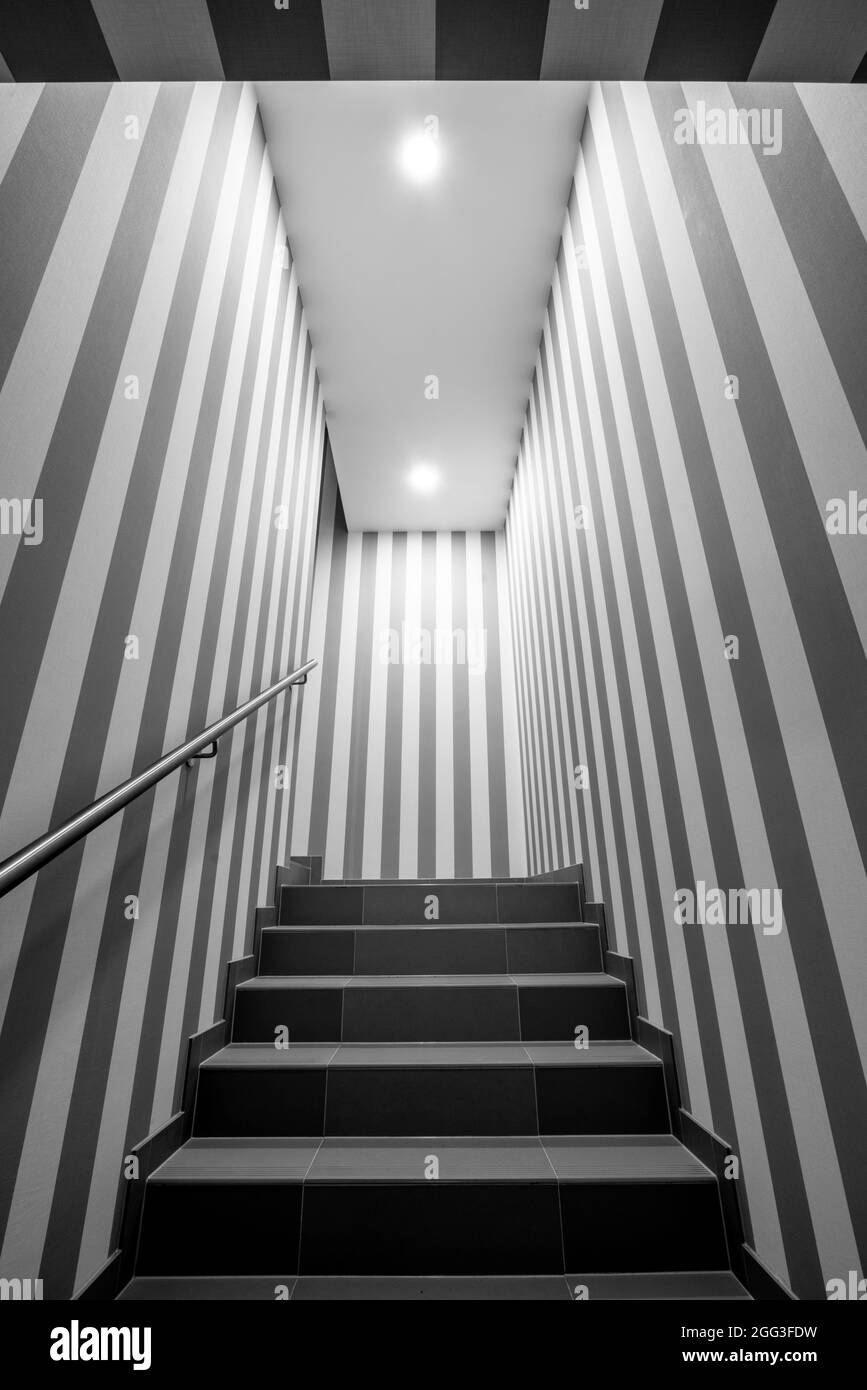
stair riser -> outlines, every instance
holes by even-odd
[[[303,987],[237,990],[233,1035],[236,1042],[273,1041],[277,1027],[288,1027],[290,1041],[401,1042],[424,1041],[470,1042],[572,1040],[577,1026],[587,1026],[591,1040],[622,1039],[630,1037],[625,990],[618,983],[607,985],[479,987],[469,986],[427,986],[308,989]]]
[[[717,1185],[712,1181],[687,1183],[560,1183],[564,1249],[567,1269],[593,1269],[596,1273],[723,1269],[729,1265]]]
[[[463,1067],[330,1067],[315,1067],[286,1071],[273,1068],[204,1068],[200,1073],[194,1128],[198,1136],[350,1136],[360,1134],[384,1136],[439,1135],[635,1134],[664,1132],[669,1125],[661,1067],[625,1067],[538,1068],[524,1067]]]
[[[591,972],[603,968],[597,927],[460,928],[432,930],[417,928],[353,931],[294,928],[290,930],[269,930],[263,933],[260,972],[265,975],[342,974],[457,974]]]
[[[245,1183],[149,1183],[136,1271],[138,1275],[255,1274],[268,1270],[315,1275],[432,1274],[557,1274],[566,1268],[592,1268],[597,1272],[723,1268],[727,1259],[715,1183],[580,1183],[551,1183],[433,1182],[406,1184],[305,1184],[303,1198],[301,1182],[260,1185]]]
[[[577,885],[417,884],[413,883],[362,887],[336,886],[299,887],[285,885],[280,891],[278,923],[355,925],[359,924],[386,925],[491,923],[575,922],[578,918],[579,899]]]

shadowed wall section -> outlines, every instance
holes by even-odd
[[[524,872],[525,848],[503,533],[347,533],[335,479],[329,468],[325,483],[310,646],[323,654],[322,676],[305,696],[292,844],[294,853],[324,853],[324,874],[333,878],[388,878],[521,876]]]
[[[802,1297],[823,1298],[825,1280],[864,1268],[867,1242],[867,1100],[862,1053],[867,1035],[867,879],[867,723],[867,537],[828,532],[828,503],[865,490],[867,399],[863,344],[867,294],[863,144],[867,100],[861,90],[758,86],[604,84],[593,92],[560,247],[506,526],[531,872],[584,860],[593,893],[606,901],[618,947],[636,960],[642,1011],[674,1032],[692,1113],[731,1143],[739,1156],[757,1253]],[[709,885],[782,890],[782,927],[676,924],[673,892]],[[677,144],[678,111],[710,107],[778,109],[783,143],[773,156],[747,144]]]
[[[4,88],[0,145],[0,495],[9,502],[39,499],[42,535],[15,533],[15,511],[6,509],[0,543],[0,637],[3,720],[0,726],[0,856],[6,856],[296,666],[305,654],[324,440],[322,397],[252,90],[233,84]],[[123,1154],[178,1109],[178,1062],[188,1035],[221,1016],[224,963],[240,951],[287,833],[288,804],[278,796],[271,767],[294,765],[301,694],[284,695],[221,742],[217,758],[173,775],[0,902],[0,1227],[4,1276],[44,1276],[46,1296],[67,1296],[95,1273],[109,1252]]]

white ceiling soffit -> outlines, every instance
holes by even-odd
[[[348,525],[351,530],[430,530],[497,529],[503,523],[586,104],[588,83],[518,82],[257,83],[262,115],[324,394],[326,416]],[[409,180],[399,158],[404,143],[432,115],[439,121],[440,172],[426,184]],[[439,471],[436,491],[422,496],[408,484],[408,473],[420,463]],[[426,399],[425,381],[438,377],[439,399]]]

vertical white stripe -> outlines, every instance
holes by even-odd
[[[469,633],[483,632],[484,652],[489,652],[488,634],[485,628],[481,539],[479,531],[466,534],[467,653],[472,827],[473,876],[479,878],[491,877],[490,789],[488,765],[486,687],[489,674],[487,670],[475,669],[468,663],[471,652]],[[477,634],[474,639],[477,649],[479,640]],[[498,671],[495,678],[501,679]]]
[[[393,538],[391,533],[380,533],[377,544],[373,621],[373,646],[371,671],[362,862],[362,878],[379,878],[382,860],[383,814],[388,660],[388,633],[390,625],[390,610]]]
[[[505,531],[495,533],[495,548],[498,603],[499,639],[501,658],[501,684],[509,856],[509,874],[513,877],[522,877],[528,873],[528,847],[525,825],[524,791],[522,775],[521,736],[519,726],[517,699],[517,677],[515,667],[515,620],[511,608],[509,575],[508,541]]]
[[[408,533],[406,540],[405,619],[409,633],[409,661],[404,649],[403,685],[399,860],[398,875],[402,878],[416,878],[418,874],[420,718],[420,685],[421,667],[418,661],[413,659],[414,645],[413,634],[417,634],[421,626],[422,556],[422,537],[420,532]]]
[[[454,769],[453,765],[454,745],[452,667],[436,662],[436,877],[449,878],[454,876]],[[450,533],[436,533],[436,629],[451,631],[453,626],[451,580],[452,550]]]
[[[323,873],[325,878],[342,878],[343,870],[352,723],[347,713],[352,709],[355,690],[355,673],[361,569],[362,533],[350,533],[347,538],[345,575],[337,682],[335,724]]]
[[[530,647],[530,638],[525,561],[526,531],[526,512],[525,497],[528,485],[527,428],[525,424],[515,480],[513,486],[511,508],[516,525],[510,535],[512,565],[509,569],[513,584],[512,609],[517,616],[516,627],[520,640],[520,666],[523,687],[521,714],[525,755],[526,796],[528,809],[529,857],[531,873],[543,871],[541,818],[542,810],[540,791],[541,762],[537,751],[535,716],[538,697],[537,670]]]

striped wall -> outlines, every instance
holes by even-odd
[[[507,877],[525,873],[525,852],[504,539],[503,533],[347,533],[333,472],[326,472],[309,647],[322,655],[322,677],[305,695],[291,844],[294,853],[324,855],[323,875],[330,878]]]
[[[322,399],[255,101],[247,86],[207,84],[5,88],[0,102],[0,496],[8,504],[37,498],[42,532],[37,541],[37,508],[0,510],[0,699],[0,857],[4,857],[268,684],[306,655],[324,436]],[[282,697],[221,742],[218,757],[172,776],[0,902],[0,1272],[9,1277],[44,1276],[46,1296],[67,1296],[92,1276],[110,1252],[123,1155],[179,1107],[179,1063],[187,1036],[221,1016],[224,962],[242,951],[254,903],[266,901],[266,881],[286,841],[289,807],[270,768],[295,765],[300,695]]]
[[[0,81],[74,81],[179,79],[332,80],[468,80],[726,79],[832,81],[864,80],[867,48],[867,13],[862,0],[660,0],[508,0],[356,0],[170,0],[5,0],[0,9]]]
[[[770,1268],[802,1297],[825,1297],[825,1281],[867,1264],[867,1098],[863,1063],[867,1041],[867,663],[867,518],[845,535],[828,532],[831,499],[867,499],[865,324],[867,320],[867,168],[863,159],[867,96],[857,89],[606,84],[593,89],[550,296],[506,526],[530,869],[537,872],[584,858],[593,894],[606,901],[618,948],[636,958],[642,1012],[674,1032],[686,1086],[685,1107],[732,1144],[739,1157],[751,1242]],[[677,112],[700,101],[717,108],[772,106],[782,112],[782,147],[775,156],[744,144],[676,144]],[[780,925],[676,925],[673,894],[699,884],[781,890]]]

